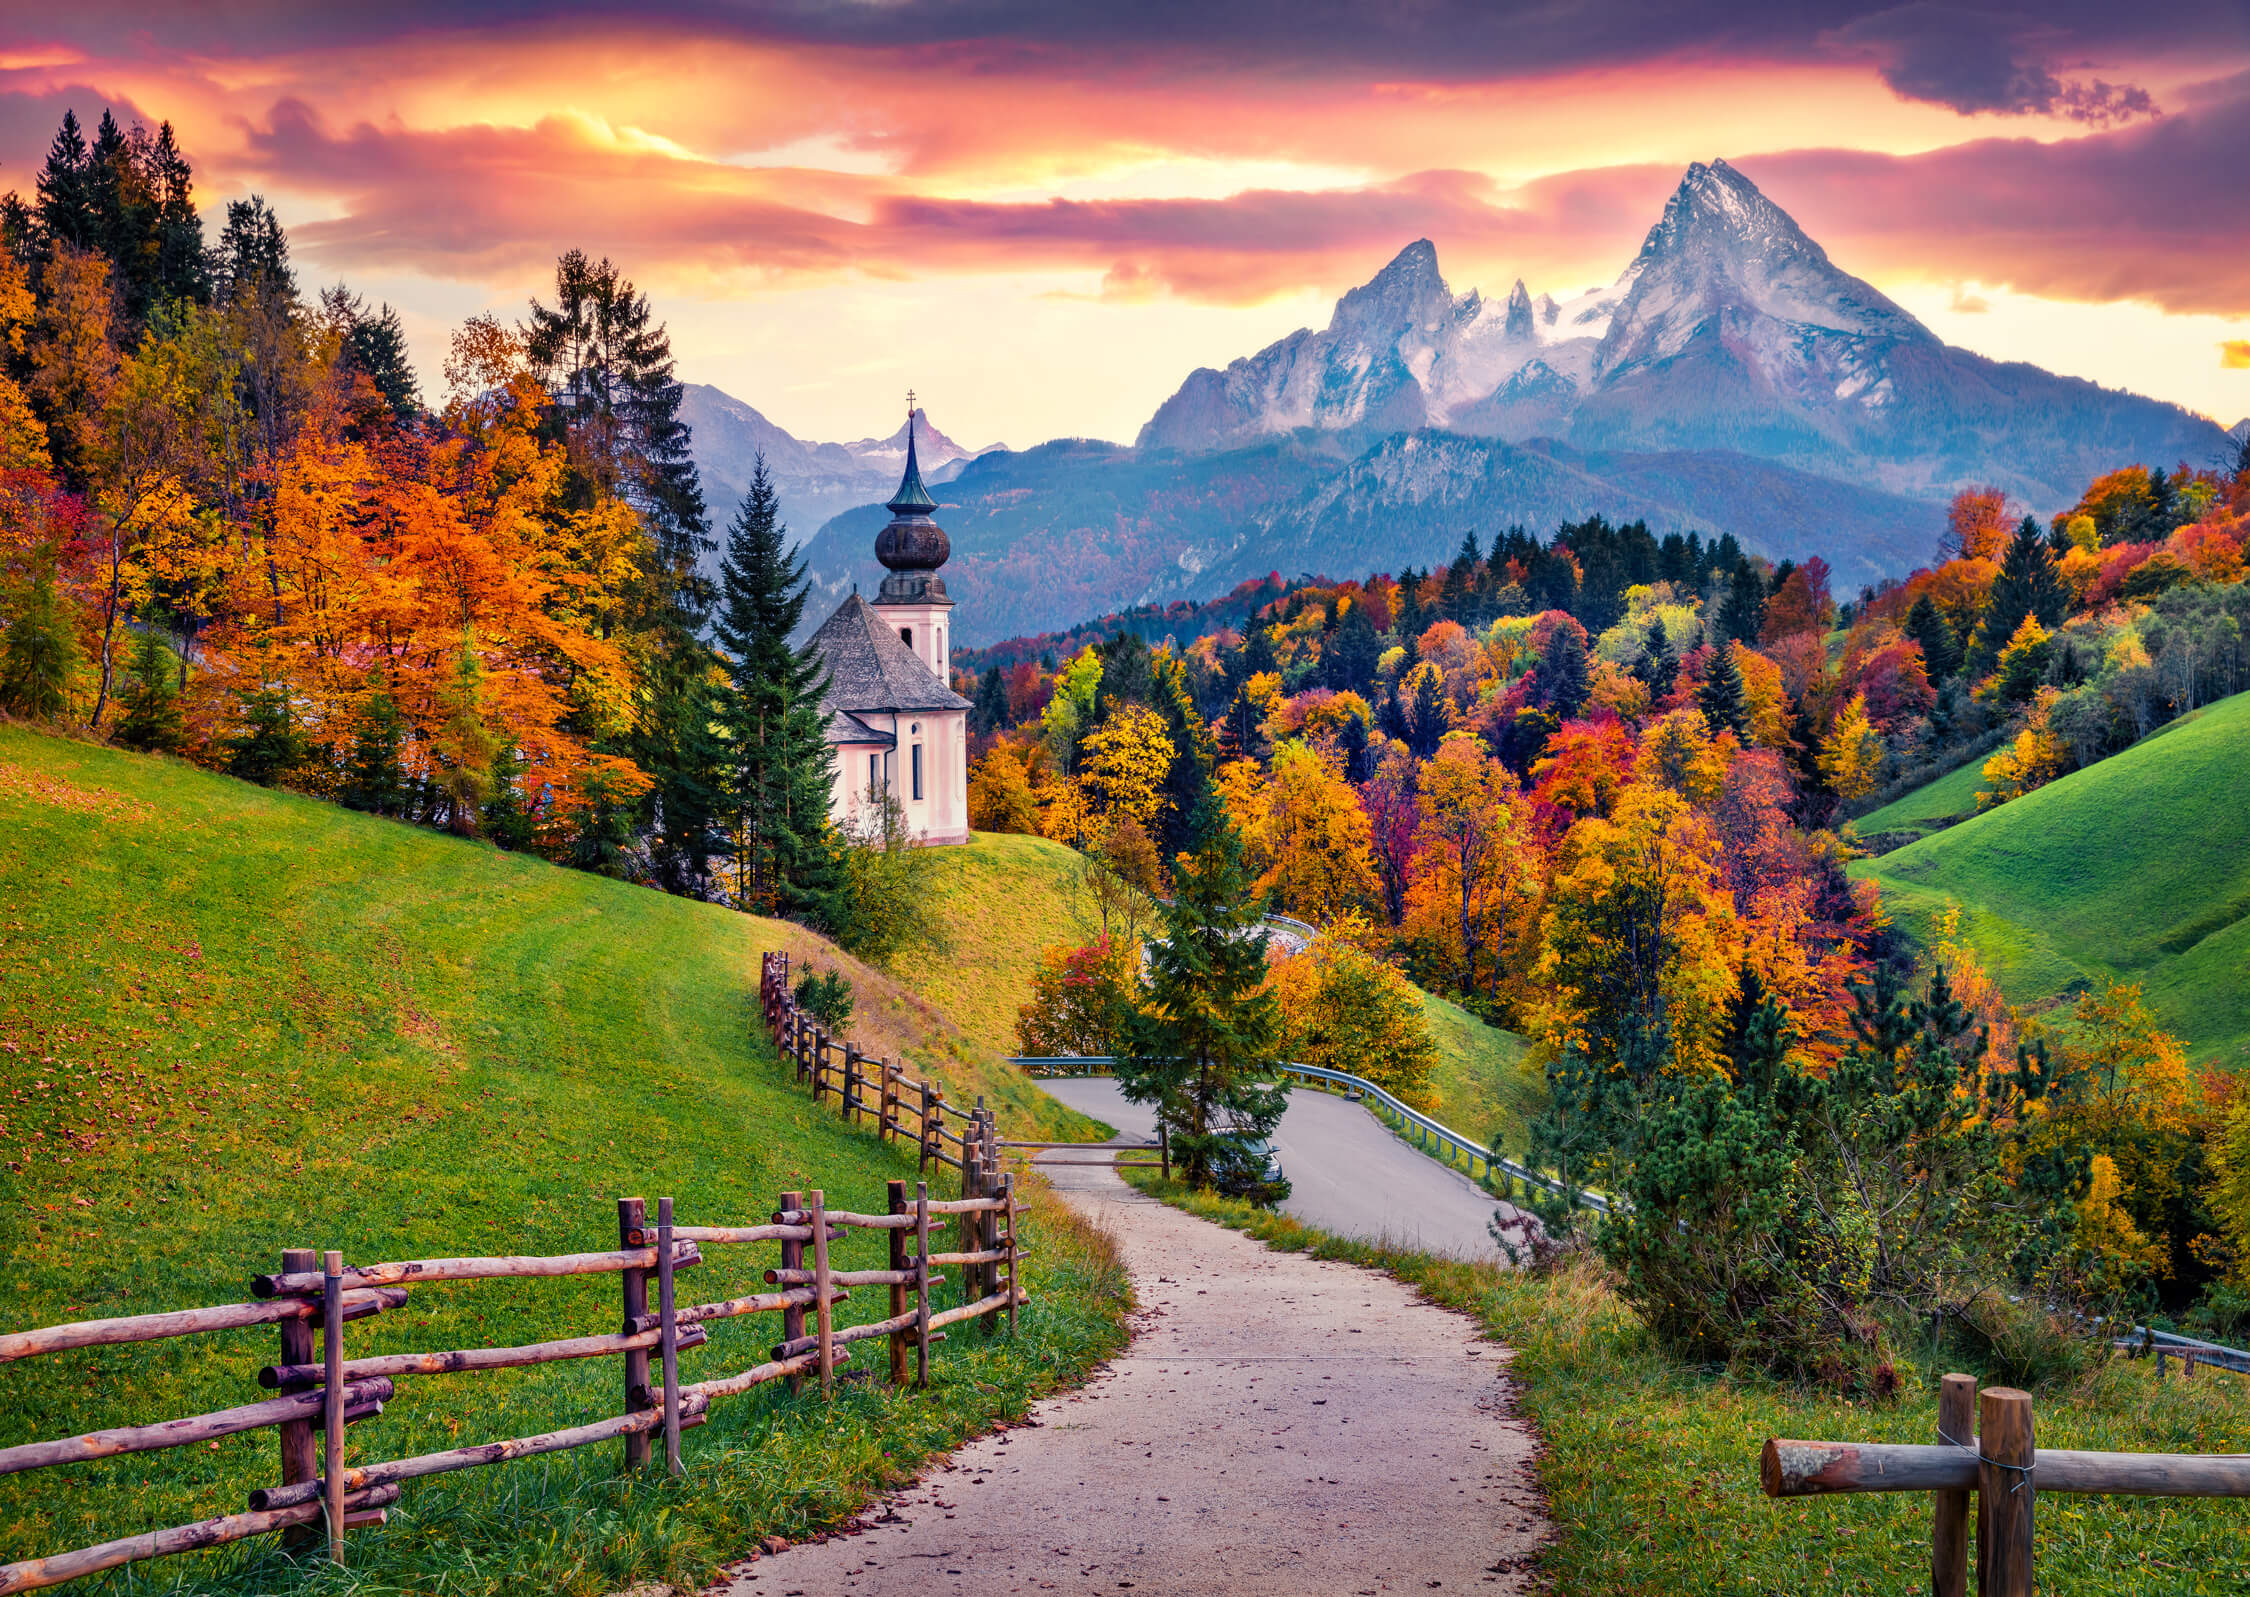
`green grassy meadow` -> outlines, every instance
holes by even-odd
[[[1080,945],[1092,939],[1099,925],[1081,915],[1079,895],[1074,892],[1081,858],[1065,845],[1044,838],[1017,834],[976,833],[968,844],[928,851],[948,944],[941,950],[915,949],[899,955],[893,967],[900,979],[941,1008],[978,1045],[1003,1056],[1015,1053],[1017,1015],[1031,997],[1032,979],[1047,948]]]
[[[1478,1136],[1488,1148],[1497,1140],[1505,1153],[1519,1157],[1524,1151],[1528,1121],[1546,1102],[1544,1075],[1525,1065],[1530,1043],[1518,1035],[1490,1026],[1463,1008],[1423,991],[1420,996],[1431,1037],[1440,1057],[1430,1076],[1431,1100],[1424,1111],[1456,1131]]]
[[[675,1196],[682,1223],[756,1223],[784,1189],[824,1188],[833,1204],[880,1205],[886,1179],[915,1176],[912,1160],[809,1103],[762,1034],[755,1005],[759,953],[779,946],[847,967],[860,988],[855,1034],[940,1076],[953,1098],[985,1093],[1016,1133],[1079,1134],[1080,1123],[908,988],[846,959],[803,932],[148,758],[0,727],[0,1204],[5,1204],[0,1329],[241,1300],[283,1246],[340,1247],[351,1260],[612,1249],[619,1195]],[[830,1405],[772,1390],[724,1403],[686,1440],[687,1480],[620,1476],[617,1444],[411,1483],[387,1527],[355,1534],[352,1566],[287,1572],[271,1537],[107,1577],[114,1591],[611,1592],[648,1580],[696,1583],[765,1534],[812,1531],[1116,1348],[1129,1286],[1103,1243],[1044,1200],[1028,1222],[1041,1242],[1017,1339],[961,1333],[934,1353],[934,1386],[921,1395],[852,1384]],[[45,1356],[0,1366],[0,1446],[182,1416],[259,1399],[253,1374],[279,1351],[268,1328]],[[244,1492],[277,1479],[271,1432],[0,1479],[0,1561],[242,1509]],[[407,1378],[382,1416],[353,1429],[351,1459],[390,1458],[590,1421],[618,1411],[619,1364],[596,1358],[513,1372]],[[615,1277],[419,1286],[406,1308],[350,1327],[348,1353],[502,1345],[615,1330]],[[749,1367],[778,1339],[778,1315],[716,1323],[709,1344],[682,1356],[687,1381]],[[692,1302],[752,1290],[774,1248],[714,1248],[680,1283]],[[839,1248],[838,1268],[877,1264],[881,1236],[863,1232]],[[878,1288],[842,1309],[844,1322],[882,1317]]]
[[[1538,1470],[1558,1536],[1539,1559],[1546,1590],[1617,1597],[1891,1597],[1928,1589],[1931,1504],[1926,1494],[1858,1495],[1775,1502],[1760,1492],[1757,1454],[1766,1437],[1912,1442],[1936,1440],[1935,1375],[1956,1368],[1999,1382],[1953,1349],[1934,1365],[1904,1370],[1904,1393],[1886,1405],[1852,1401],[1740,1373],[1684,1363],[1665,1354],[1592,1267],[1567,1268],[1544,1278],[1334,1238],[1283,1217],[1133,1173],[1129,1179],[1158,1196],[1282,1248],[1387,1271],[1442,1305],[1476,1316],[1490,1337],[1511,1347],[1524,1412],[1546,1443]],[[2250,1589],[2250,1506],[2234,1500],[2041,1496],[2037,1505],[2039,1590],[2046,1597],[2201,1597]],[[2115,1360],[2078,1383],[2034,1394],[2041,1446],[2149,1452],[2250,1452],[2250,1381],[2225,1375],[2158,1382],[2150,1362]]]
[[[1992,757],[1990,753],[1976,756],[1950,772],[1851,822],[1860,836],[1872,838],[1881,833],[1915,833],[1923,836],[1976,814],[1977,796],[1983,785],[1983,766]]]
[[[1949,902],[1961,905],[1963,929],[2013,1004],[2035,1011],[2054,1007],[2074,990],[2115,980],[2140,983],[2161,1022],[2186,1042],[2192,1060],[2234,1068],[2250,1063],[2250,805],[2243,796],[2250,765],[2250,694],[2238,694],[2177,722],[2134,747],[1987,813],[1851,868],[1880,884],[1889,911],[1912,931],[1925,931]],[[1862,830],[1876,829],[1877,815],[1861,821]]]

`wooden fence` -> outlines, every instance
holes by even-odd
[[[767,1022],[818,1102],[834,1092],[847,1120],[871,1119],[884,1139],[913,1137],[924,1176],[933,1162],[960,1173],[960,1198],[932,1198],[927,1181],[891,1181],[882,1213],[828,1208],[824,1192],[785,1192],[768,1222],[744,1225],[681,1225],[669,1197],[658,1199],[653,1225],[642,1198],[619,1200],[616,1250],[559,1256],[452,1258],[348,1266],[339,1252],[286,1251],[279,1272],[253,1278],[250,1302],[56,1326],[0,1335],[0,1362],[82,1347],[123,1345],[244,1327],[276,1326],[279,1356],[257,1378],[275,1396],[211,1414],[0,1449],[0,1475],[199,1442],[267,1427],[279,1431],[279,1484],[251,1492],[246,1511],[0,1566],[0,1596],[51,1586],[121,1565],[282,1531],[292,1549],[342,1558],[348,1529],[381,1522],[408,1480],[621,1439],[627,1468],[643,1465],[661,1436],[668,1469],[680,1472],[680,1433],[704,1422],[711,1404],[786,1379],[794,1391],[815,1377],[824,1396],[859,1342],[886,1341],[891,1383],[927,1382],[931,1347],[957,1322],[1008,1323],[1029,1296],[1018,1284],[1018,1202],[1012,1174],[1003,1174],[994,1116],[982,1105],[951,1120],[941,1090],[832,1040],[792,1002],[786,955],[766,956],[760,988]],[[400,1381],[595,1357],[621,1360],[622,1412],[584,1426],[344,1468],[346,1427],[379,1417]],[[507,1278],[553,1278],[614,1273],[621,1283],[618,1331],[512,1347],[345,1356],[344,1324],[405,1305],[410,1287]],[[679,1304],[676,1276],[702,1262],[703,1248],[773,1243],[779,1254],[763,1281],[778,1290],[705,1303]],[[677,1354],[706,1342],[717,1323],[765,1313],[781,1316],[780,1340],[740,1373],[683,1385]],[[872,1270],[832,1270],[829,1245],[854,1228],[888,1233],[888,1266]],[[887,1317],[846,1328],[834,1324],[834,1307],[869,1286],[889,1290]],[[938,1309],[939,1268],[959,1270],[958,1303]],[[933,1252],[931,1234],[959,1225],[958,1248]]]
[[[1977,1590],[1988,1597],[2031,1597],[2034,1590],[2034,1518],[2038,1493],[2216,1497],[2250,1497],[2250,1455],[2168,1455],[2039,1449],[2035,1444],[2032,1401],[2028,1393],[2006,1387],[1977,1391],[1974,1376],[1950,1373],[1941,1381],[1936,1445],[1845,1443],[1769,1439],[1762,1450],[1761,1477],[1766,1494],[1778,1498],[1864,1492],[1931,1492],[1933,1499],[1931,1590],[1935,1597],[1963,1597],[1968,1588],[1970,1526],[1975,1526]]]

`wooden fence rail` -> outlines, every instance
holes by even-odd
[[[287,1252],[281,1270],[252,1282],[260,1302],[27,1330],[0,1339],[7,1358],[268,1324],[281,1327],[281,1359],[257,1372],[260,1385],[285,1394],[212,1414],[0,1449],[0,1475],[205,1441],[262,1427],[279,1429],[281,1484],[252,1491],[246,1511],[0,1566],[0,1596],[51,1586],[133,1562],[283,1531],[301,1553],[323,1544],[340,1561],[347,1528],[380,1523],[407,1480],[623,1439],[628,1468],[646,1462],[653,1438],[663,1437],[667,1469],[681,1473],[680,1432],[704,1423],[713,1401],[816,1375],[825,1394],[859,1343],[887,1340],[892,1383],[925,1384],[931,1350],[950,1325],[981,1319],[988,1332],[1028,1299],[1015,1276],[1021,1255],[1013,1177],[998,1172],[987,1121],[971,1120],[960,1199],[932,1198],[926,1182],[890,1181],[882,1213],[827,1207],[825,1192],[784,1193],[765,1224],[696,1226],[674,1224],[671,1198],[659,1199],[653,1228],[643,1199],[619,1200],[620,1249],[604,1253],[434,1260],[347,1266],[339,1253]],[[594,1357],[623,1359],[624,1413],[580,1426],[353,1467],[343,1461],[344,1426],[379,1416],[399,1380]],[[404,1305],[404,1284],[552,1278],[614,1272],[625,1286],[619,1331],[518,1346],[344,1357],[343,1324]],[[676,1302],[675,1276],[703,1261],[703,1248],[775,1244],[781,1261],[763,1275],[784,1290],[695,1305]],[[782,1338],[740,1373],[683,1385],[678,1354],[708,1342],[715,1324],[766,1312],[782,1315]],[[856,1228],[889,1234],[888,1269],[832,1269],[828,1246]],[[870,1324],[838,1326],[833,1313],[857,1285],[889,1288],[890,1314]],[[937,1267],[962,1268],[961,1302],[939,1310],[932,1294],[949,1280]],[[961,1251],[935,1252],[931,1236],[959,1228]],[[652,1313],[646,1288],[652,1275],[659,1289]]]
[[[2035,1506],[2038,1493],[2203,1497],[2250,1497],[2250,1455],[2170,1455],[2094,1452],[2037,1448],[2030,1394],[2006,1387],[1977,1391],[1974,1376],[1950,1373],[1941,1380],[1937,1445],[1816,1442],[1769,1438],[1761,1453],[1761,1484],[1769,1497],[1788,1498],[1864,1492],[1931,1492],[1933,1499],[1931,1590],[1935,1597],[1963,1597],[1968,1590],[1971,1523],[1975,1525],[1976,1590],[1987,1597],[2033,1597]]]

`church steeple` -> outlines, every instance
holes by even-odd
[[[914,514],[927,515],[938,507],[927,491],[919,473],[915,442],[915,423],[917,415],[911,390],[908,395],[907,452],[904,475],[897,493],[886,505],[897,517]]]
[[[879,606],[935,602],[950,605],[942,578],[936,574],[950,556],[950,539],[930,517],[938,504],[924,486],[919,470],[914,436],[917,413],[911,391],[908,396],[908,448],[904,474],[898,492],[886,506],[894,518],[880,531],[875,543],[875,556],[888,571],[876,601]]]

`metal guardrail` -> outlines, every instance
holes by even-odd
[[[2155,1353],[2160,1361],[2167,1355],[2192,1360],[2195,1364],[2215,1366],[2250,1375],[2250,1352],[2176,1334],[2135,1327],[2129,1336],[2116,1338],[2113,1345],[2122,1350]]]
[[[1497,1156],[1477,1141],[1410,1107],[1376,1083],[1353,1074],[1286,1061],[1276,1067],[1281,1073],[1326,1086],[1340,1086],[1388,1110],[1415,1133],[1407,1139],[1426,1154],[1434,1148],[1468,1157],[1472,1180],[1481,1161],[1487,1175],[1496,1170],[1555,1195],[1571,1197],[1580,1205],[1600,1213],[1609,1213],[1610,1204],[1602,1195],[1582,1190],[1570,1191],[1557,1182],[1514,1161]],[[1014,1056],[1011,1060],[1034,1075],[1093,1076],[1108,1074],[1115,1063],[1115,1056]],[[1405,1134],[1394,1126],[1394,1134]]]

